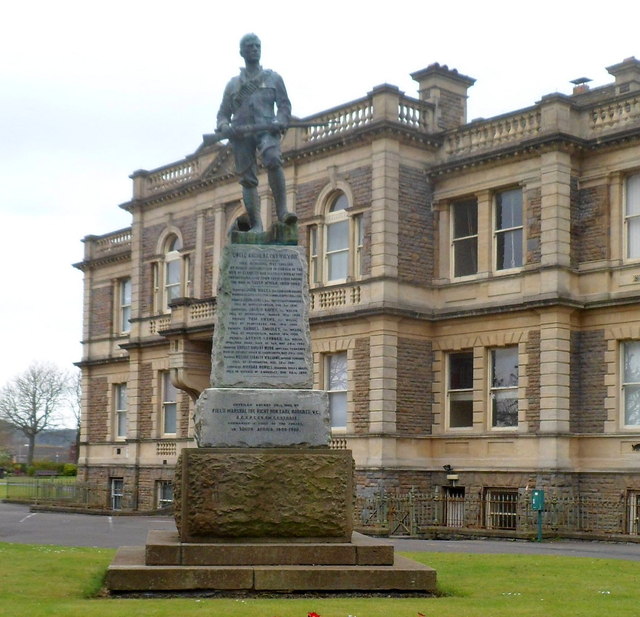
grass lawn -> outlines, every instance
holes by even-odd
[[[313,610],[322,617],[432,617],[628,617],[640,615],[640,567],[637,562],[562,557],[511,555],[464,555],[424,553],[408,555],[437,569],[441,596],[432,598],[228,599],[189,598],[183,599],[119,599],[96,597],[106,568],[114,554],[114,550],[0,543],[0,617],[121,617],[127,615],[146,617],[204,616],[211,617],[306,617]]]

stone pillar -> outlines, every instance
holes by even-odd
[[[571,323],[572,309],[556,308],[542,312],[540,316],[540,433],[567,433],[569,429],[570,366],[571,346]]]

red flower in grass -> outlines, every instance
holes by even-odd
[[[307,617],[322,617],[319,614],[314,611],[315,612],[310,612]]]

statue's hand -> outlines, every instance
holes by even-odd
[[[237,132],[231,124],[227,123],[222,123],[217,127],[216,132],[222,133],[226,136],[230,138],[237,136]]]
[[[278,121],[274,121],[272,122],[273,132],[285,133],[283,132],[285,132],[287,128],[286,124],[283,123]]]

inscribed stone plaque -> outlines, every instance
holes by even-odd
[[[205,390],[198,400],[195,413],[195,427],[196,439],[199,447],[258,447],[327,446],[330,441],[330,418],[327,392],[318,390],[294,389],[249,389],[211,388]]]
[[[213,339],[211,385],[217,387],[260,388],[312,388],[313,370],[308,319],[309,299],[306,262],[302,247],[245,245],[225,246],[220,269],[220,280],[217,297],[217,316]]]

